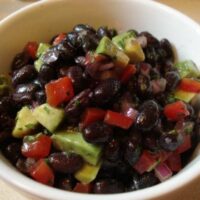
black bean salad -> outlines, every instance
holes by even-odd
[[[192,60],[176,61],[171,44],[167,39],[159,40],[149,33],[130,30],[119,34],[116,30],[105,27],[100,27],[96,30],[88,25],[80,24],[75,26],[71,32],[61,33],[52,38],[51,42],[47,43],[28,42],[21,53],[17,54],[12,63],[10,75],[11,81],[4,75],[0,75],[0,147],[6,158],[22,173],[41,183],[65,190],[84,193],[119,193],[137,190],[155,185],[166,180],[180,171],[188,161],[200,138],[200,80],[199,82],[200,72]]]

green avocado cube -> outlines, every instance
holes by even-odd
[[[37,50],[36,57],[38,58],[44,53],[51,47],[51,45],[47,43],[40,43],[38,49]]]
[[[54,133],[51,137],[53,142],[54,147],[60,151],[71,152],[75,153],[83,157],[84,160],[92,165],[97,165],[100,159],[102,149],[100,146],[89,143],[85,141],[82,135],[82,133],[69,130],[65,130],[67,131],[62,131]]]
[[[24,106],[18,113],[16,119],[16,123],[14,128],[12,132],[13,137],[20,138],[24,137],[24,136],[29,134],[33,132],[37,126],[39,124],[33,115],[32,111],[26,106]]]
[[[141,62],[145,60],[145,55],[141,46],[138,41],[133,38],[130,38],[126,40],[124,51],[128,56],[129,57],[131,62],[136,63]]]
[[[46,103],[35,108],[33,112],[34,117],[36,118],[38,122],[48,130],[51,132],[55,131],[56,129],[60,124],[64,118],[64,110],[62,109],[55,108]]]
[[[100,169],[101,165],[100,161],[98,164],[94,166],[95,165],[91,165],[87,163],[85,163],[81,169],[74,174],[76,175],[74,175],[77,180],[84,184],[87,184],[93,181],[96,177]]]
[[[175,66],[177,69],[182,79],[183,78],[196,78],[200,77],[200,72],[197,67],[195,63],[191,60],[184,60],[186,61],[182,61],[175,64]]]
[[[118,47],[123,50],[125,49],[125,45],[127,40],[131,38],[134,38],[135,40],[136,36],[136,35],[134,31],[129,31],[125,32],[116,36],[112,38],[112,42]]]
[[[35,69],[39,72],[42,65],[43,65],[43,61],[42,57],[45,52],[49,50],[48,49],[52,46],[50,44],[46,43],[40,43],[38,48],[37,50],[36,57],[38,58],[34,63]]]
[[[100,54],[104,54],[112,58],[116,66],[122,67],[126,67],[129,62],[129,57],[113,43],[108,37],[104,36],[101,40],[96,50],[96,53]]]

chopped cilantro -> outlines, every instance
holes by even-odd
[[[48,113],[46,114],[50,114],[50,111],[45,105],[44,110]]]
[[[25,127],[29,129],[32,129],[36,126],[33,124],[26,124]]]

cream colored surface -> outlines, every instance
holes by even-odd
[[[200,5],[200,0],[160,0],[160,2],[164,3],[181,11],[191,17],[195,20],[200,23],[200,15],[199,11]],[[190,185],[179,190],[174,193],[170,194],[164,198],[160,198],[156,200],[200,200],[200,191],[199,187],[200,183],[200,179],[197,179]],[[29,4],[34,1],[23,0],[25,1],[15,0],[0,0],[0,19],[4,18],[5,16],[22,7]],[[3,182],[5,181],[0,180],[0,200],[33,200],[31,199],[26,197]]]

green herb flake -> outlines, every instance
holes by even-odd
[[[80,100],[76,100],[75,103],[75,105],[76,107],[80,105],[81,104]]]
[[[50,114],[50,109],[49,111],[48,107],[45,106],[44,109],[47,113],[48,114]]]
[[[36,126],[33,124],[26,124],[25,127],[29,129],[32,129]]]

